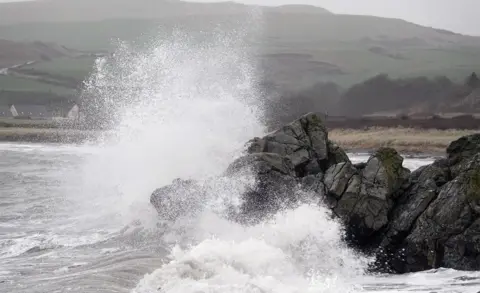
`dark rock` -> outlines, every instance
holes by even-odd
[[[175,220],[179,217],[198,212],[202,204],[202,201],[205,196],[205,192],[194,180],[187,180],[177,179],[172,182],[172,184],[158,189],[154,191],[150,198],[150,202],[156,209],[163,219],[170,220]]]
[[[449,160],[451,160],[450,164],[455,164],[456,161],[471,157],[476,154],[480,152],[480,133],[478,134],[474,134],[462,137],[457,140],[452,142],[447,148],[447,155]]]
[[[249,151],[252,154],[274,153],[278,156],[288,159],[292,163],[296,178],[301,178],[300,182],[305,190],[315,193],[317,197],[321,197],[347,224],[347,230],[359,243],[363,243],[387,224],[389,211],[392,207],[392,197],[408,177],[409,171],[402,167],[403,159],[394,149],[383,148],[377,151],[370,159],[362,170],[357,170],[352,164],[344,151],[329,140],[325,128],[314,114],[308,114],[277,131],[262,138],[257,138],[250,142]],[[285,187],[291,189],[294,181],[285,179],[291,176],[287,171],[280,172],[282,176],[272,173],[268,176],[264,176],[260,172],[256,171],[259,181],[260,190],[247,194],[246,206],[250,209],[259,209],[267,212],[267,205],[274,210],[280,206],[271,202],[278,200],[292,202],[299,199],[294,196],[295,192],[285,192]],[[277,167],[277,172],[282,168]],[[279,163],[274,165],[283,165]]]
[[[332,166],[328,169],[325,175],[324,179],[324,183],[326,188],[327,194],[337,200],[341,198],[346,191],[349,184],[351,180],[354,175],[358,175],[357,169],[349,162],[344,162]]]
[[[293,165],[288,157],[283,157],[274,153],[253,153],[240,158],[230,165],[227,170],[226,175],[231,177],[235,177],[241,174],[248,174],[252,173],[255,177],[256,182],[253,186],[249,187],[243,195],[243,203],[240,209],[240,213],[236,217],[237,221],[247,224],[252,224],[257,222],[267,216],[274,213],[280,209],[289,207],[297,201],[295,190],[298,184],[293,167]]]
[[[300,200],[299,195],[296,191],[299,182],[293,177],[284,175],[274,171],[272,172],[258,175],[256,184],[251,188],[248,189],[243,195],[243,203],[240,209],[240,213],[237,218],[237,221],[246,224],[255,224],[269,216],[273,215],[280,210],[291,208]]]
[[[443,262],[443,266],[459,270],[478,270],[480,267],[480,218],[477,218],[463,233],[455,236],[447,240],[445,244],[445,253]]]
[[[407,188],[403,190],[395,202],[395,206],[390,216],[389,223],[380,246],[377,264],[388,270],[399,273],[420,271],[440,267],[454,268],[461,270],[480,270],[479,254],[479,240],[480,231],[478,226],[480,214],[480,170],[479,137],[474,135],[462,138],[452,143],[447,150],[448,155],[446,159],[441,159],[428,166],[424,166],[411,174]]]
[[[463,173],[475,168],[480,165],[480,153],[477,154],[473,155],[472,157],[464,158],[460,160],[455,164],[450,167],[452,179]]]
[[[456,177],[461,171],[457,170],[456,166],[461,166],[464,162],[468,160],[472,157],[480,153],[480,134],[474,134],[472,135],[464,136],[453,142],[448,146],[447,151],[447,157],[449,161],[449,165],[452,166],[452,174]]]
[[[393,206],[393,202],[392,197],[408,178],[410,172],[402,166],[404,160],[395,150],[387,148],[382,148],[372,155],[363,170],[357,170],[350,162],[346,163],[342,163],[331,167],[327,172],[324,180],[326,187],[328,197],[331,197],[332,207],[335,213],[343,219],[347,226],[347,238],[354,243],[361,246],[366,244],[371,241],[375,234],[387,225],[388,221],[388,215]]]
[[[384,237],[380,245],[380,254],[378,258],[377,264],[385,268],[388,267],[395,270],[399,263],[402,263],[405,256],[402,250],[397,248],[408,235],[419,216],[426,210],[429,205],[437,196],[441,188],[449,179],[450,174],[448,166],[446,164],[446,160],[439,160],[431,165],[422,167],[411,174],[407,188],[401,192],[401,196],[399,197],[391,214],[389,224]]]
[[[362,172],[364,178],[378,186],[380,189],[381,194],[376,194],[379,198],[386,199],[393,195],[397,189],[401,187],[408,178],[410,174],[409,170],[403,167],[403,157],[395,150],[391,148],[380,148],[371,156]]]
[[[398,200],[391,216],[391,224],[388,230],[385,241],[384,246],[397,244],[396,237],[404,235],[410,231],[417,218],[425,211],[428,206],[437,196],[441,188],[449,179],[449,170],[447,166],[443,165],[443,161],[438,161],[433,164],[420,169],[411,176],[412,180],[408,189],[404,191]]]
[[[284,175],[288,175],[293,177],[295,175],[294,166],[288,157],[282,156],[278,154],[274,153],[254,153],[241,157],[233,162],[227,169],[226,174],[228,176],[238,175],[239,172],[244,172],[258,174],[266,174],[272,172],[277,172]]]
[[[241,208],[242,222],[254,222],[281,209],[291,207],[299,202],[299,189],[308,190],[318,198],[324,197],[323,176],[330,162],[338,162],[349,161],[345,152],[333,143],[328,141],[328,133],[320,118],[314,114],[310,113],[272,133],[262,138],[256,138],[249,142],[248,149],[249,154],[239,159],[230,166],[227,171],[228,176],[233,176],[242,169],[246,172],[252,172],[257,180],[255,186],[243,194],[243,204]]]
[[[346,162],[350,162],[350,160],[348,156],[345,151],[333,142],[332,141],[328,141],[328,167],[341,163]]]
[[[263,138],[256,138],[250,142],[248,149],[248,153],[273,153],[289,159],[292,163],[298,177],[303,177],[307,175],[313,175],[325,171],[328,160],[329,151],[328,146],[328,135],[327,130],[318,116],[312,113],[306,115],[295,121],[268,135]],[[333,154],[341,156],[341,153],[337,148]]]
[[[472,269],[479,269],[480,265],[477,261],[480,254],[478,243],[479,230],[477,225],[480,218],[480,165],[479,168],[467,171],[443,186],[438,196],[418,218],[412,230],[405,239],[399,249],[404,254],[404,261],[396,263],[395,270],[399,272],[411,272],[441,267],[447,267],[465,270]]]

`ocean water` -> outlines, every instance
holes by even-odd
[[[306,205],[277,216],[274,221],[246,228],[230,222],[207,210],[197,217],[165,227],[148,201],[151,188],[144,188],[154,177],[126,165],[121,169],[117,162],[105,169],[92,168],[90,164],[105,157],[104,150],[90,146],[1,143],[0,151],[0,292],[264,292],[454,292],[475,293],[480,290],[480,272],[463,272],[444,269],[400,276],[368,275],[363,271],[369,259],[348,249],[341,240],[342,226],[328,218],[328,211],[320,207]],[[404,164],[413,169],[430,162],[427,158],[422,159],[408,158]],[[361,154],[349,154],[354,161],[365,161],[369,156]],[[228,191],[229,186],[221,185],[218,191]],[[95,173],[85,175],[85,170]],[[100,165],[108,166],[103,160]]]
[[[255,53],[245,49],[243,38],[252,36],[243,24],[238,31],[216,32],[199,41],[188,35],[176,34],[169,38],[153,41],[141,50],[122,44],[111,60],[99,60],[95,69],[85,85],[85,92],[98,97],[98,106],[109,105],[105,119],[115,122],[116,128],[96,144],[69,145],[0,143],[0,291],[9,293],[56,292],[208,293],[245,292],[253,293],[358,292],[450,292],[477,293],[480,289],[480,272],[463,272],[444,269],[400,276],[366,274],[365,269],[372,259],[348,248],[342,240],[343,226],[331,218],[327,209],[318,204],[305,204],[277,215],[272,219],[255,226],[243,227],[224,218],[225,207],[239,204],[239,196],[244,188],[255,183],[248,172],[235,178],[221,178],[221,174],[234,158],[241,155],[247,140],[265,134],[262,105],[263,94],[257,88],[259,72],[255,65]],[[198,211],[168,222],[148,203],[152,191],[171,182],[174,178],[194,179],[208,187],[208,197],[199,203]],[[432,158],[407,158],[404,165],[412,169],[431,162]],[[349,154],[354,162],[365,161],[369,156],[365,154]],[[257,31],[253,38],[262,36]]]

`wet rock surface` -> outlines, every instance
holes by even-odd
[[[345,223],[346,233],[345,238],[351,245],[377,255],[373,270],[399,273],[412,272],[442,267],[464,270],[480,270],[480,134],[463,137],[451,143],[447,150],[446,157],[412,172],[403,167],[403,157],[392,148],[380,148],[364,163],[352,164],[344,151],[328,139],[328,133],[320,118],[312,112],[261,138],[255,138],[248,143],[245,155],[234,161],[225,172],[225,176],[234,178],[246,173],[251,174],[256,182],[242,193],[242,203],[239,210],[230,218],[246,224],[254,223],[283,209],[291,208],[303,200],[317,200],[331,209],[333,214]],[[184,193],[183,198],[202,198],[202,188],[193,181],[177,180],[172,185],[161,188],[152,195],[151,201],[162,216],[163,210],[170,210],[173,217],[198,204],[195,200],[191,202],[178,200],[168,204],[172,194]]]
[[[159,214],[166,220],[174,220],[189,213],[194,213],[198,211],[200,204],[205,192],[202,187],[192,180],[175,179],[172,184],[158,189],[154,191],[150,198],[150,202],[156,209]]]
[[[478,151],[480,147],[477,135],[472,135],[453,142],[447,150],[447,158],[439,160],[412,173],[410,177],[408,186],[401,194],[390,217],[389,225],[384,234],[379,250],[378,264],[380,268],[399,273],[412,272],[442,267],[464,270],[480,270],[480,230],[478,225],[480,221],[480,161]]]
[[[248,186],[242,196],[242,203],[238,214],[233,216],[236,220],[246,224],[253,224],[259,221],[266,215],[273,214],[283,207],[290,207],[298,201],[295,191],[298,184],[298,180],[295,175],[295,167],[288,156],[284,156],[274,153],[257,153],[249,154],[236,160],[227,169],[226,176],[235,177],[241,176],[246,173],[254,173],[255,184]]]

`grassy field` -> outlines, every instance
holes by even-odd
[[[307,88],[320,81],[332,81],[346,88],[354,84],[363,82],[379,73],[388,73],[392,78],[403,77],[416,77],[420,76],[433,77],[443,75],[457,82],[463,82],[466,76],[476,69],[480,68],[480,47],[478,52],[464,54],[460,51],[453,50],[439,52],[423,49],[405,49],[400,53],[406,56],[404,60],[396,60],[373,53],[362,47],[339,50],[335,49],[316,49],[295,51],[293,44],[283,50],[279,48],[270,47],[266,50],[269,55],[283,53],[296,53],[287,58],[269,57],[264,66],[269,69],[264,78],[271,80],[292,90]],[[44,72],[52,76],[72,78],[80,83],[92,72],[95,58],[60,58],[49,61],[40,62],[21,68],[25,70],[32,69],[39,72]],[[23,90],[45,92],[51,91],[62,95],[66,93],[65,88],[40,82],[11,77],[0,76],[0,89],[9,90]],[[333,73],[328,70],[332,67],[339,69],[340,73]],[[304,57],[310,58],[305,61]],[[321,64],[332,64],[327,66]],[[291,64],[286,66],[281,64]]]
[[[49,129],[58,128],[59,124],[54,122],[53,120],[46,120],[24,119],[20,119],[4,118],[0,117],[0,128],[3,129],[7,129],[5,128],[12,129]]]
[[[480,130],[423,130],[408,128],[372,128],[367,130],[337,129],[329,131],[329,138],[343,148],[350,151],[357,150],[369,150],[376,149],[380,147],[390,147],[394,148],[398,151],[405,153],[444,153],[448,145],[453,141],[463,136],[475,133],[480,133]]]
[[[0,75],[0,104],[4,105],[11,104],[38,104],[42,105],[63,103],[71,99],[75,99],[76,95],[76,91],[73,89],[36,80],[14,76],[10,76]]]
[[[10,76],[0,75],[0,90],[7,91],[22,91],[37,92],[48,93],[50,92],[60,94],[60,95],[71,94],[73,90],[66,88],[62,87],[45,83],[38,81],[26,79]]]
[[[19,91],[0,91],[0,105],[19,104],[41,105],[60,106],[65,105],[70,103],[69,100],[75,100],[77,96],[73,95],[68,96],[66,95],[58,95],[54,93],[43,92]]]
[[[90,141],[94,141],[97,136],[95,132],[66,129],[55,129],[51,128],[47,129],[37,128],[0,128],[0,141],[9,142],[18,142],[51,143],[80,143]]]
[[[463,80],[470,72],[480,69],[480,41],[458,36],[439,33],[433,29],[421,27],[404,21],[371,17],[332,15],[280,15],[268,14],[257,21],[252,21],[250,43],[254,51],[259,54],[294,53],[312,56],[311,60],[306,62],[294,57],[287,60],[283,59],[278,63],[289,64],[293,66],[282,66],[266,77],[270,80],[292,87],[305,87],[320,81],[333,81],[345,87],[365,80],[380,73],[386,73],[398,77],[425,75],[429,77],[444,75],[456,81]],[[152,37],[159,40],[171,36],[174,28],[181,28],[193,34],[212,31],[217,27],[215,23],[222,23],[225,29],[240,28],[248,22],[244,15],[235,17],[204,15],[196,17],[178,16],[155,20],[141,19],[112,19],[103,21],[58,23],[27,23],[0,27],[0,38],[16,40],[39,40],[58,43],[75,49],[94,50],[113,50],[116,46],[116,40],[136,41],[138,45]],[[75,77],[86,76],[91,68],[91,62],[87,60],[59,60],[32,65],[33,69]],[[329,63],[341,69],[344,74],[331,74],[315,62]],[[372,53],[371,47],[381,47],[387,54]],[[402,56],[394,59],[389,55]],[[276,65],[266,64],[269,69]],[[311,27],[317,29],[304,29]]]
[[[92,71],[95,59],[94,57],[85,57],[81,58],[61,58],[55,59],[51,61],[45,62],[39,62],[32,65],[22,67],[22,69],[32,69],[37,71],[41,71],[56,76],[64,76],[74,78],[77,80],[82,80]]]

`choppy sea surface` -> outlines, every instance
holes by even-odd
[[[42,144],[1,143],[0,151],[0,292],[281,292],[450,292],[477,293],[480,289],[480,272],[463,272],[445,269],[399,276],[365,274],[361,267],[369,260],[350,251],[341,243],[338,224],[332,223],[321,208],[306,206],[277,216],[276,221],[256,227],[245,228],[206,213],[192,223],[166,228],[158,224],[157,214],[148,202],[151,189],[166,183],[146,175],[150,168],[142,172],[141,167],[101,160],[106,157],[105,151],[97,147]],[[405,165],[411,170],[432,162],[430,158],[406,158]],[[368,154],[349,154],[353,161],[359,162],[368,159]],[[187,245],[181,245],[189,231],[194,231]]]

